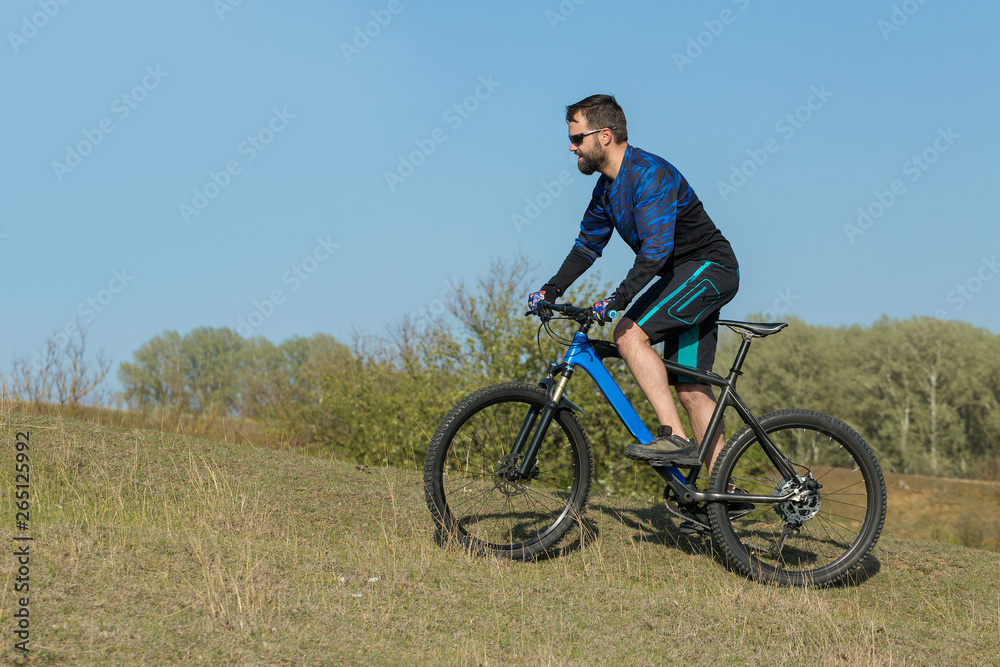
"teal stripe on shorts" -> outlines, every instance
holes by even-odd
[[[677,363],[688,367],[697,368],[698,362],[698,353],[700,324],[695,324],[681,333],[678,337],[678,350]]]
[[[672,293],[662,300],[645,315],[637,324],[641,326],[661,307],[668,302],[684,289],[713,262],[707,261]]]

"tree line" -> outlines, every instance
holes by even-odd
[[[475,283],[456,287],[442,317],[402,321],[375,335],[357,335],[348,346],[327,335],[291,339],[276,345],[262,338],[245,339],[230,329],[198,328],[184,335],[169,330],[142,345],[118,370],[126,401],[133,409],[195,415],[206,422],[226,417],[248,418],[294,447],[308,447],[361,463],[420,466],[429,440],[440,419],[462,396],[488,383],[512,380],[538,382],[547,361],[561,357],[564,345],[539,332],[537,319],[524,317],[524,297],[534,286],[529,265],[523,258],[494,262]],[[783,332],[754,342],[739,382],[740,393],[758,416],[775,409],[798,407],[828,412],[851,424],[875,448],[885,469],[905,473],[997,479],[1000,460],[1000,337],[964,323],[918,318],[903,321],[884,318],[870,326],[822,327],[793,319]],[[595,484],[614,494],[649,493],[661,484],[622,454],[631,437],[590,380],[579,376],[570,386],[569,397],[588,414],[581,419],[595,449]],[[621,360],[606,363],[648,425],[655,417]],[[569,301],[588,304],[606,294],[608,286],[585,280],[566,296]],[[740,338],[723,329],[715,370],[726,375]],[[565,322],[553,322],[553,332],[567,340],[574,329]],[[740,425],[734,414],[726,421],[729,436]],[[590,334],[611,338],[610,326]]]

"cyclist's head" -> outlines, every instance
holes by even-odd
[[[579,111],[586,122],[588,129],[608,128],[615,127],[612,133],[616,143],[626,143],[628,138],[626,120],[624,112],[613,96],[604,94],[590,96],[574,104],[568,106],[566,110],[566,123],[572,122]]]

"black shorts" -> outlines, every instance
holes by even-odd
[[[676,266],[672,272],[661,277],[634,302],[625,316],[637,323],[650,338],[653,345],[665,340],[663,357],[682,365],[709,371],[713,369],[718,337],[716,321],[719,317],[720,309],[735,296],[739,285],[739,271],[708,261],[693,261]],[[673,385],[682,382],[697,382],[697,380],[668,373],[669,384]]]

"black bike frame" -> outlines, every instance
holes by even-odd
[[[722,390],[699,447],[698,458],[704,462],[710,445],[716,438],[723,421],[726,408],[732,406],[745,424],[751,428],[767,456],[784,477],[795,478],[795,472],[787,458],[780,452],[760,425],[750,409],[739,396],[735,388],[752,341],[753,335],[745,334],[727,378],[715,373],[685,366],[666,359],[661,360],[668,371],[677,375],[694,379]],[[728,494],[690,493],[684,494],[695,502],[700,502],[729,499]],[[691,489],[698,477],[701,467],[691,469],[685,480],[686,486]],[[662,466],[652,466],[668,483],[677,480],[675,476],[664,471]],[[763,502],[773,502],[775,497],[767,497]],[[744,501],[757,499],[744,496],[740,496]]]
[[[590,375],[625,426],[641,442],[652,441],[652,436],[603,364],[604,358],[620,358],[616,346],[605,341],[592,341],[587,335],[592,321],[576,319],[581,324],[561,363],[550,365],[548,376],[540,383],[546,387],[548,400],[542,409],[530,408],[513,445],[508,460],[521,462],[509,471],[517,478],[525,479],[531,476],[537,452],[545,433],[558,411],[564,409],[579,409],[564,398],[565,388],[576,367],[582,368]],[[736,391],[735,387],[754,335],[743,332],[743,339],[727,378],[664,359],[663,364],[669,372],[716,387],[722,390],[699,447],[698,457],[704,462],[710,442],[714,441],[721,426],[726,408],[732,406],[743,421],[751,428],[769,459],[786,478],[795,478],[795,472],[787,458],[776,447]],[[694,486],[702,467],[693,468],[685,478],[675,467],[652,465],[653,469],[663,478],[683,502],[743,501],[767,503],[784,502],[795,492],[774,496],[754,496],[700,492]],[[563,311],[572,317],[584,312],[581,308]]]

